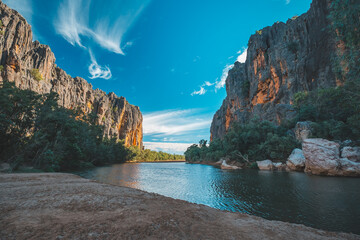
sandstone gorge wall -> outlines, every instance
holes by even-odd
[[[331,60],[336,49],[336,42],[334,36],[329,29],[330,25],[328,17],[329,11],[329,0],[314,0],[308,12],[300,16],[289,19],[287,23],[277,22],[273,26],[265,28],[250,37],[248,44],[247,58],[245,63],[236,62],[229,72],[226,82],[227,96],[221,107],[214,116],[211,128],[211,139],[223,137],[233,122],[245,123],[257,115],[261,120],[267,120],[279,124],[285,119],[291,119],[296,114],[292,106],[292,100],[295,93],[302,91],[310,91],[322,87],[329,87],[342,84],[335,76],[332,70]]]
[[[125,140],[127,146],[133,145],[142,148],[142,115],[138,107],[128,103],[124,97],[118,97],[113,93],[108,94],[98,89],[94,90],[91,84],[79,77],[73,78],[55,64],[55,57],[49,46],[43,45],[36,41],[32,42],[32,32],[31,27],[22,16],[15,11],[9,8],[0,1],[0,18],[2,22],[0,29],[0,63],[3,67],[0,78],[0,83],[5,80],[14,82],[16,86],[22,89],[29,89],[41,94],[48,93],[53,90],[59,94],[59,104],[65,108],[74,109],[81,109],[83,113],[87,113],[94,112],[98,117],[98,124],[104,125],[104,134],[109,137],[114,137]],[[32,69],[38,69],[42,76],[42,80],[35,80],[31,73]]]

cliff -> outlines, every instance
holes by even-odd
[[[21,15],[8,7],[0,1],[0,17],[1,21],[0,28],[0,63],[2,67],[0,79],[0,84],[3,80],[14,82],[16,86],[22,89],[28,89],[41,94],[48,93],[52,91],[59,93],[59,105],[69,109],[77,109],[85,114],[94,113],[98,116],[98,124],[104,125],[104,135],[110,137],[114,137],[125,140],[127,146],[133,145],[142,148],[142,115],[138,107],[132,105],[123,97],[118,97],[113,93],[106,94],[105,92],[98,89],[94,90],[91,84],[79,77],[73,78],[55,64],[55,57],[49,46],[41,44],[38,41],[32,42],[32,32],[31,27]]]
[[[341,80],[337,80],[333,71],[331,60],[335,53],[337,43],[333,34],[329,29],[330,23],[328,18],[330,4],[330,0],[313,0],[309,11],[301,16],[290,19],[285,23],[278,22],[257,32],[251,36],[248,43],[247,58],[245,63],[236,62],[230,71],[226,80],[226,86],[227,96],[221,107],[214,116],[211,127],[211,139],[223,137],[233,122],[245,123],[256,116],[262,120],[267,120],[279,124],[284,120],[293,118],[296,114],[292,104],[293,97],[297,92],[313,90],[319,88],[330,87],[342,84]]]

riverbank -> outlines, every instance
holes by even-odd
[[[127,239],[284,239],[360,239],[360,236],[349,234],[328,232],[311,228],[296,224],[268,220],[244,214],[221,211],[202,205],[194,204],[134,189],[98,183],[71,174],[55,173],[38,173],[36,174],[0,174],[0,236],[4,239]]]
[[[162,163],[166,162],[164,163],[169,162],[169,163],[172,162],[186,162],[184,158],[183,160],[148,160],[150,161],[144,160],[133,160],[125,162],[126,163]]]

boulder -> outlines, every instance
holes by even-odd
[[[306,139],[303,143],[303,152],[306,159],[305,164],[305,172],[317,175],[338,176],[343,176],[360,177],[360,163],[355,162],[348,159],[344,157],[340,158],[339,144],[335,142],[322,139]],[[347,152],[353,152],[345,149],[345,155]],[[350,153],[349,156],[353,156]]]
[[[338,168],[340,159],[339,144],[334,142],[323,139],[305,139],[302,145],[303,153],[306,159],[305,164],[305,172],[317,175],[329,175],[331,176],[338,175]]]
[[[356,162],[360,162],[360,147],[344,147],[341,152],[341,156],[342,158],[346,158],[351,161]]]
[[[341,176],[356,177],[360,176],[360,163],[354,162],[346,158],[340,158],[340,168],[339,173]]]
[[[279,162],[275,163],[273,163],[274,168],[272,169],[275,170],[281,171],[286,170],[286,164]]]
[[[272,161],[270,160],[265,160],[261,161],[256,161],[256,162],[258,166],[259,170],[272,170],[274,169],[274,165]]]
[[[286,163],[287,167],[292,171],[304,171],[305,166],[305,162],[306,160],[302,150],[300,149],[294,149],[288,159]]]
[[[239,167],[234,165],[228,164],[227,164],[226,160],[222,160],[222,162],[220,166],[221,169],[226,170],[233,170],[242,169]]]
[[[312,130],[311,129],[311,123],[310,121],[307,121],[303,122],[297,122],[297,123],[295,127],[295,131],[294,129],[296,139],[301,142],[305,140],[306,139],[308,139],[311,134]]]

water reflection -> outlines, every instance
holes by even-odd
[[[295,172],[267,172],[252,170],[226,171],[209,166],[180,163],[129,163],[94,169],[81,175],[88,178],[95,179],[101,182],[135,188],[150,192],[154,192],[166,196],[206,205],[224,210],[247,213],[270,219],[299,223],[326,230],[351,232],[360,234],[360,179],[348,178],[317,177]]]

